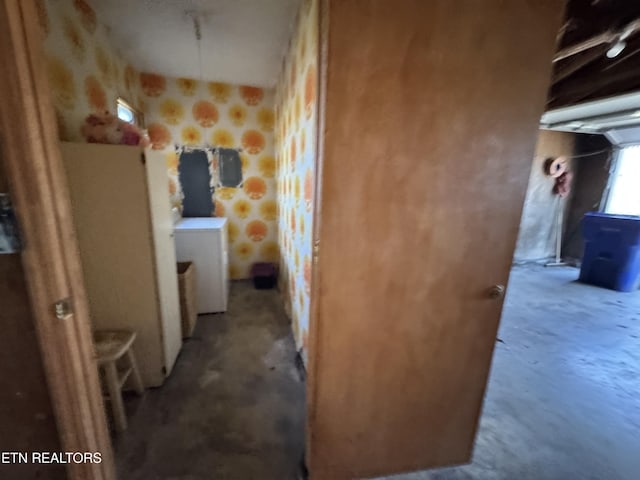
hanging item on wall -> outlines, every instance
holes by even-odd
[[[573,175],[570,171],[564,171],[560,176],[556,178],[555,183],[553,189],[553,193],[559,195],[562,199],[568,196],[570,192]]]
[[[87,143],[119,144],[135,146],[139,145],[145,147],[149,144],[149,140],[137,126],[122,120],[112,114],[107,112],[100,114],[91,114],[86,117],[84,123],[81,128],[81,132]]]
[[[558,196],[556,207],[556,217],[557,221],[556,228],[556,245],[555,260],[546,264],[547,267],[564,266],[569,265],[561,259],[562,245],[562,233],[564,224],[563,217],[564,217],[565,203],[563,199],[568,196],[570,192],[573,175],[569,170],[569,166],[567,157],[558,157],[556,158],[548,158],[545,162],[544,168],[546,173],[549,177],[554,178],[553,194]]]
[[[552,157],[546,159],[543,166],[544,171],[547,176],[554,178],[558,178],[566,172],[568,168],[568,162],[566,157],[562,156],[554,158]]]

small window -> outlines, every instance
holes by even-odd
[[[118,118],[126,122],[130,123],[139,127],[144,127],[143,117],[140,111],[131,106],[129,103],[122,98],[117,98],[117,114]]]

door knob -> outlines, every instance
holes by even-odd
[[[505,286],[503,285],[497,284],[492,287],[489,291],[489,298],[494,299],[499,299],[504,297],[505,290]]]

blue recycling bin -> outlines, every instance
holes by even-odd
[[[584,252],[579,279],[582,282],[623,292],[631,292],[640,288],[640,216],[615,215],[593,212],[585,213],[582,222],[582,228],[584,243]]]

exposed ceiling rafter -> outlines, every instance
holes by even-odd
[[[586,66],[599,59],[604,55],[608,47],[604,45],[601,45],[597,47],[585,52],[581,55],[571,59],[569,59],[557,68],[553,76],[553,84],[557,83],[567,78]]]
[[[553,59],[554,63],[561,61],[582,52],[604,44],[611,45],[620,45],[624,48],[626,40],[638,31],[640,31],[640,19],[636,19],[628,24],[623,28],[618,31],[609,30],[591,37],[588,39],[571,46],[564,48],[557,52]]]

